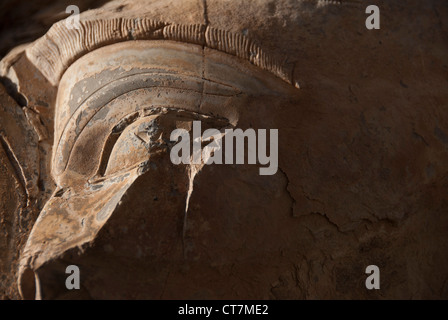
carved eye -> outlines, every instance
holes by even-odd
[[[220,128],[227,127],[230,123],[225,119],[212,117],[178,109],[164,109],[163,112],[139,118],[139,113],[132,114],[120,121],[114,128],[105,143],[103,149],[100,164],[96,174],[91,180],[91,182],[121,174],[135,168],[161,152],[166,152],[174,142],[170,142],[170,136],[173,130],[179,128],[191,131],[193,121],[200,121],[204,130],[211,128]]]
[[[111,176],[127,171],[137,166],[150,158],[151,154],[155,152],[160,147],[162,143],[160,139],[161,135],[159,128],[158,116],[150,116],[138,120],[126,126],[123,122],[128,122],[134,120],[127,118],[116,126],[108,138],[104,146],[100,165],[96,176],[97,178]]]

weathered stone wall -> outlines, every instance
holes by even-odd
[[[154,172],[161,185],[140,180],[127,191],[108,223],[88,247],[72,248],[43,267],[41,275],[50,288],[54,279],[63,279],[62,269],[67,262],[78,264],[83,271],[84,283],[79,298],[185,298],[313,299],[313,298],[448,298],[448,5],[443,1],[374,1],[381,8],[381,30],[368,30],[365,27],[365,5],[358,1],[302,1],[189,0],[189,1],[113,1],[98,10],[86,11],[81,16],[82,21],[147,18],[169,25],[199,25],[205,37],[207,29],[226,30],[228,33],[244,35],[263,49],[263,52],[289,70],[290,91],[280,94],[268,91],[243,95],[244,100],[238,100],[237,117],[238,128],[274,128],[279,130],[279,169],[275,176],[258,176],[258,169],[250,166],[203,166],[191,185],[181,169]],[[35,42],[4,58],[1,68],[5,89],[0,88],[0,298],[18,298],[17,272],[23,247],[39,213],[58,187],[51,175],[56,91],[60,77],[54,72],[49,73],[43,62],[46,39]],[[60,18],[66,2],[53,5],[42,3],[41,11],[47,14],[34,15],[35,4],[12,7],[12,2],[4,2],[15,21],[4,20],[0,36],[0,55],[22,42],[35,40]],[[118,32],[124,37],[98,43],[56,67],[62,75],[77,60],[89,61],[88,51],[106,53],[126,46],[127,41],[165,41],[168,30],[149,35],[132,25],[123,24]],[[377,265],[381,271],[381,290],[367,291],[364,285],[366,265]],[[158,188],[167,192],[157,197],[150,194],[157,213],[147,216],[148,192],[157,193]],[[206,48],[208,43],[189,43],[187,49],[201,44],[205,60],[212,59],[216,48]],[[266,82],[274,83],[270,70],[249,60],[247,67],[266,72]],[[182,209],[179,200],[191,189],[186,215],[174,213]],[[232,53],[232,44],[222,46],[220,54]],[[56,298],[64,295],[55,284],[51,297]],[[99,6],[100,2],[86,2],[79,7]],[[168,41],[187,42],[181,35]],[[62,193],[68,202],[77,197]],[[235,52],[230,59],[244,59]],[[112,47],[112,43],[123,42],[123,46]],[[16,117],[15,126],[6,120]]]

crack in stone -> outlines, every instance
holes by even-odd
[[[287,184],[285,189],[289,196],[292,201],[291,210],[291,217],[295,216],[294,215],[294,208],[296,204],[296,200],[295,199],[291,193],[289,189],[290,183],[289,177],[288,177],[286,173],[282,168],[278,167],[278,170],[285,176],[287,183]]]

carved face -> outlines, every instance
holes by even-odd
[[[169,157],[173,143],[169,137],[176,128],[191,130],[193,121],[201,121],[202,130],[230,128],[240,123],[240,118],[245,112],[270,96],[281,102],[280,94],[294,90],[289,85],[244,61],[213,50],[204,50],[200,46],[166,41],[138,41],[107,46],[88,54],[77,61],[66,71],[59,86],[55,119],[55,136],[52,160],[52,173],[58,187],[42,211],[29,238],[25,254],[35,269],[41,297],[49,298],[57,296],[59,286],[53,286],[64,277],[62,264],[68,261],[88,267],[103,265],[104,270],[96,281],[117,281],[117,296],[130,294],[131,284],[147,280],[139,278],[118,281],[114,264],[125,264],[140,269],[154,266],[146,261],[180,261],[188,255],[188,248],[196,245],[186,241],[189,205],[195,186],[195,180],[203,165],[174,165]],[[246,168],[238,174],[251,176],[257,174],[257,168]],[[91,246],[80,258],[74,253],[79,247]],[[31,281],[22,277],[23,288]],[[158,294],[157,285],[151,294]],[[255,92],[259,98],[251,97]]]

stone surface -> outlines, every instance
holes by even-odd
[[[365,7],[358,1],[294,1],[191,0],[185,1],[113,1],[81,15],[82,31],[66,30],[63,21],[54,25],[43,38],[12,50],[0,63],[3,86],[0,97],[1,171],[0,297],[21,298],[82,298],[219,299],[448,298],[448,263],[447,168],[448,155],[447,24],[448,5],[442,1],[377,1],[381,11],[381,30],[370,31],[365,28]],[[260,176],[257,165],[173,165],[169,156],[171,131],[176,128],[190,128],[193,120],[202,120],[203,128],[279,129],[279,170],[274,176]],[[80,266],[82,290],[69,292],[65,287],[65,267],[71,263]],[[365,287],[365,268],[373,263],[381,269],[381,290],[368,291]]]

